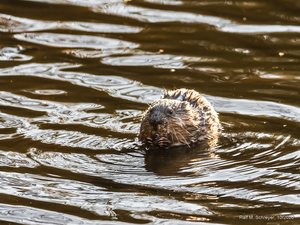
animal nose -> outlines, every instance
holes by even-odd
[[[154,125],[161,124],[162,124],[163,120],[162,122],[162,117],[159,113],[155,112],[151,114],[149,119],[150,123]]]

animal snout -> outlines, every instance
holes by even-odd
[[[155,112],[151,114],[149,120],[149,122],[153,125],[161,124],[163,123],[163,119],[160,113],[159,112]]]

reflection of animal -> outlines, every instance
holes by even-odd
[[[139,136],[140,141],[148,148],[167,148],[175,146],[185,145],[190,147],[192,144],[201,143],[211,146],[216,145],[221,127],[219,121],[217,113],[206,99],[197,92],[193,90],[179,89],[178,90],[166,91],[162,99],[153,102],[146,111],[142,120]]]

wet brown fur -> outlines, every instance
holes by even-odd
[[[143,117],[140,129],[139,140],[149,148],[166,148],[183,145],[190,146],[194,144],[202,143],[212,147],[217,144],[219,132],[221,127],[219,122],[218,115],[211,105],[204,97],[194,90],[182,89],[176,89],[178,90],[166,91],[162,98],[152,103],[146,111]],[[155,112],[158,118],[159,123],[150,122]]]

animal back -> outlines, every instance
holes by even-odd
[[[190,103],[193,107],[197,107],[199,103],[205,101],[204,97],[197,92],[193,90],[190,90],[182,88],[183,89],[172,90],[166,91],[163,97],[163,98],[168,99],[174,99],[182,101],[186,101]]]

